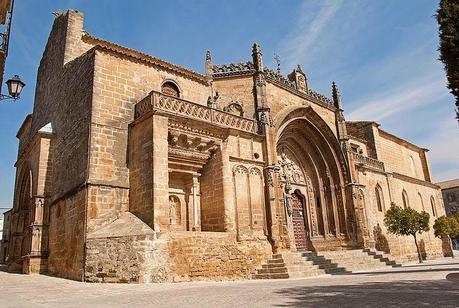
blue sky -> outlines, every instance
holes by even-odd
[[[437,26],[434,16],[438,3],[433,0],[362,0],[252,1],[248,0],[240,1],[152,1],[90,0],[72,1],[18,0],[15,5],[10,51],[6,66],[5,80],[18,73],[27,85],[19,102],[0,101],[0,207],[10,207],[12,202],[17,148],[16,133],[25,116],[32,111],[37,68],[54,18],[51,12],[72,8],[85,12],[85,30],[94,35],[144,52],[197,71],[203,72],[205,50],[210,48],[215,63],[246,61],[251,59],[251,45],[255,42],[261,43],[265,64],[275,68],[274,53],[280,56],[282,73],[287,74],[299,63],[309,78],[309,84],[313,89],[330,96],[331,81],[336,80],[342,95],[346,119],[351,120],[376,120],[386,130],[421,146],[431,148],[429,155],[435,181],[459,177],[459,133],[457,123],[454,118],[453,99],[446,88],[443,67],[438,60],[438,43]]]

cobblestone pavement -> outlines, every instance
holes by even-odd
[[[459,307],[459,260],[444,259],[417,265],[411,265],[400,268],[364,273],[356,273],[348,275],[325,276],[306,279],[223,282],[201,282],[166,284],[89,284],[41,275],[28,275],[13,274],[0,271],[0,307],[166,307],[259,307],[274,306],[285,307],[289,306],[306,307],[420,307],[424,306],[443,307]]]

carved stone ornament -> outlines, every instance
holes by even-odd
[[[289,191],[292,183],[301,184],[306,184],[304,176],[299,166],[295,162],[288,158],[285,152],[282,152],[280,156],[282,158],[278,162],[280,169],[279,174],[281,182],[285,182],[285,190]]]
[[[243,103],[236,100],[231,100],[229,104],[225,107],[224,106],[223,111],[230,113],[235,114],[242,117],[243,115],[244,117]]]
[[[260,114],[260,122],[264,124],[268,124],[270,127],[274,127],[274,122],[268,111],[261,111]]]
[[[274,187],[274,174],[279,172],[279,166],[271,165],[264,168],[266,181],[268,186]]]

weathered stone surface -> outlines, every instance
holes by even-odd
[[[94,37],[83,31],[83,13],[70,11],[56,17],[39,69],[33,115],[28,116],[18,132],[19,148],[14,203],[9,230],[8,269],[27,273],[44,272],[73,279],[103,282],[147,282],[238,279],[248,278],[275,254],[301,250],[332,251],[367,248],[375,248],[405,260],[417,256],[413,239],[389,235],[383,224],[384,213],[393,203],[427,211],[434,218],[445,214],[439,187],[432,182],[426,150],[384,131],[374,122],[345,122],[338,86],[333,85],[333,100],[308,88],[306,75],[297,67],[288,79],[264,66],[260,46],[254,43],[251,62],[214,66],[209,52],[206,56],[206,76],[134,50]],[[421,250],[427,258],[449,254],[448,248],[429,231],[420,236]]]

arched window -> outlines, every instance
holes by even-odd
[[[383,197],[382,190],[379,184],[377,184],[375,190],[376,200],[378,211],[383,212]]]
[[[435,200],[433,196],[431,196],[430,201],[431,203],[432,213],[434,217],[437,216],[435,202]]]
[[[180,91],[178,87],[174,82],[170,81],[167,81],[163,83],[161,87],[161,93],[176,97],[180,97]]]
[[[406,210],[409,206],[409,203],[408,196],[405,190],[403,190],[402,193],[402,195],[403,206]]]
[[[423,201],[422,195],[418,192],[419,201],[423,212],[424,210],[425,212],[425,209]]]

